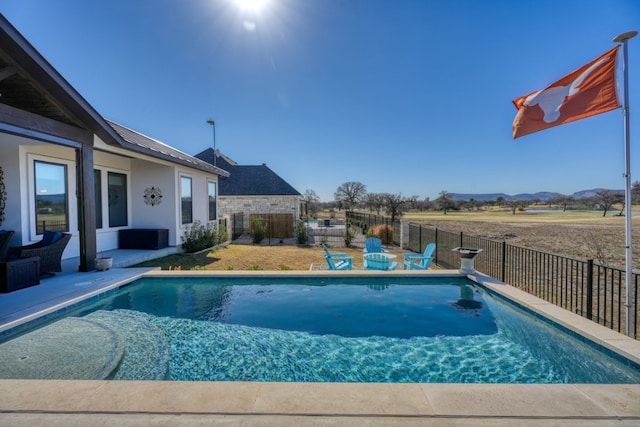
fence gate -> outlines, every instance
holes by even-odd
[[[232,240],[238,239],[244,232],[244,215],[243,211],[238,213],[231,214],[232,228]]]

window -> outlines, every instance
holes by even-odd
[[[57,231],[69,231],[68,221],[69,217],[68,206],[67,167],[66,165],[52,163],[40,161],[34,161],[35,204],[36,234],[42,234],[44,230]]]
[[[189,224],[193,222],[192,192],[192,179],[187,177],[181,177],[181,204],[182,220],[182,224]]]
[[[128,224],[127,209],[127,176],[124,174],[108,172],[108,187],[109,227],[114,227],[125,226]]]
[[[217,220],[216,199],[216,183],[212,181],[208,181],[208,197],[209,217],[209,221],[213,221]]]
[[[99,229],[103,227],[102,220],[103,222],[102,209],[102,194],[101,171],[99,170],[94,170],[94,190],[95,200],[96,222],[96,228]]]

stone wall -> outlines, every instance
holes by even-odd
[[[285,213],[292,214],[294,222],[300,218],[300,208],[301,196],[218,196],[218,203],[219,217],[230,218],[232,214],[242,212],[244,213],[244,220],[245,228],[249,227],[249,216],[252,214],[280,214]]]

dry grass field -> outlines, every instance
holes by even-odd
[[[500,241],[505,241],[509,244],[581,259],[592,259],[598,263],[610,266],[625,267],[625,217],[617,215],[617,211],[604,217],[599,212],[566,212],[538,213],[518,212],[514,215],[509,212],[473,213],[455,213],[419,216],[414,215],[407,218],[449,231],[458,232]],[[640,262],[640,242],[636,232],[632,242],[633,258]],[[633,231],[640,225],[640,217],[633,217]],[[637,261],[634,266],[639,265]]]
[[[605,218],[601,213],[586,212],[567,212],[539,213],[518,212],[514,215],[509,212],[481,212],[475,212],[423,213],[408,214],[403,218],[437,227],[445,231],[459,232],[500,241],[519,246],[581,259],[592,259],[601,264],[623,268],[625,264],[625,218],[610,212]],[[321,247],[300,247],[292,245],[231,245],[200,254],[180,254],[142,264],[158,266],[164,269],[242,270],[308,270],[312,264],[326,265]],[[362,248],[331,248],[337,252],[345,252],[354,257],[354,265],[362,266]],[[640,241],[633,239],[634,259],[640,255]],[[397,248],[389,248],[401,258],[402,251]],[[640,218],[634,218],[634,225],[640,225]]]

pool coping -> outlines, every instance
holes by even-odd
[[[270,420],[279,425],[299,425],[317,421],[327,425],[343,425],[346,416],[350,424],[380,422],[384,424],[433,421],[440,425],[459,420],[473,420],[474,425],[495,425],[496,419],[546,421],[554,424],[588,420],[590,425],[606,425],[623,422],[635,423],[640,421],[640,385],[612,384],[604,385],[582,384],[545,385],[533,384],[394,384],[217,382],[39,380],[0,380],[0,417],[14,425],[29,425],[35,422],[95,420],[102,415],[114,423],[116,418],[167,421],[186,424],[207,421],[227,422],[236,421],[246,425],[256,424],[265,425]],[[632,339],[482,274],[464,275],[455,270],[436,270],[425,272],[399,271],[381,273],[387,276],[449,276],[466,277],[556,322],[633,361],[640,363],[640,342]],[[287,276],[292,277],[335,276],[381,276],[379,272],[278,271],[218,272],[192,271],[149,271],[135,277],[168,277],[178,275],[198,277],[248,277]]]

